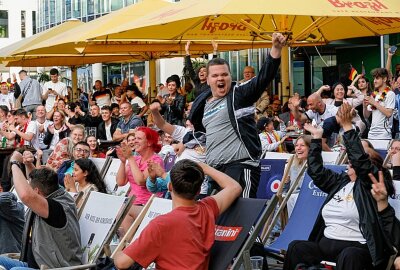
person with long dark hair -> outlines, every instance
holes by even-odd
[[[99,172],[95,164],[89,159],[76,159],[75,162],[74,169],[72,177],[70,175],[66,175],[64,179],[66,190],[72,192],[78,192],[82,191],[86,193],[91,189],[103,193],[107,193],[107,188],[104,182],[101,177]],[[73,178],[73,182],[69,181]]]

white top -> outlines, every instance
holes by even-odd
[[[176,155],[176,154],[172,145],[163,145],[159,153],[158,154],[163,160],[167,155],[168,153],[172,155]]]
[[[108,141],[112,141],[111,126],[111,122],[108,126],[105,124],[106,137]]]
[[[48,126],[52,124],[52,122],[46,119],[44,123],[40,124],[37,120],[33,121],[30,121],[27,127],[26,133],[30,133],[34,134],[34,135],[31,141],[31,146],[35,148],[36,149],[45,149],[46,147],[43,142],[45,135],[46,129],[47,131]],[[43,132],[39,132],[39,127],[43,125]]]
[[[50,89],[50,88],[58,93],[58,95],[65,97],[68,93],[67,92],[66,84],[62,82],[58,81],[57,83],[53,83],[52,81],[47,81],[43,86],[43,95],[47,93],[48,89]],[[56,99],[57,96],[53,94],[49,94],[45,104],[46,112],[49,112],[54,106]]]
[[[176,158],[175,162],[178,162],[179,160],[188,159],[197,162],[205,162],[206,157],[204,152],[204,154],[200,153],[194,149],[185,148],[183,152]],[[192,132],[192,130],[178,125],[174,125],[175,128],[173,133],[171,135],[172,138],[177,141],[182,142],[183,138],[188,132]]]
[[[391,117],[387,118],[382,112],[377,109],[372,110],[372,118],[370,130],[368,134],[368,139],[385,139],[390,140],[392,139],[391,130],[393,122],[393,113]],[[383,107],[393,109],[395,108],[395,94],[393,91],[389,91],[386,96],[384,102],[379,102]],[[379,99],[380,95],[377,95],[375,98],[376,102]]]
[[[133,105],[136,104],[141,108],[145,107],[146,105],[143,100],[139,97],[136,96],[136,97],[131,100],[131,104]]]
[[[335,106],[330,104],[326,104],[325,110],[321,115],[320,113],[309,110],[305,113],[310,120],[315,120],[316,124],[322,127],[324,120],[331,117],[336,115],[337,112],[339,107],[335,107]]]
[[[332,199],[322,208],[322,216],[325,222],[326,227],[324,231],[324,236],[330,239],[350,241],[357,241],[365,245],[366,241],[360,231],[359,224],[359,213],[353,197],[354,182],[350,182],[336,193]]]
[[[0,93],[0,105],[6,105],[9,110],[13,108],[14,100],[15,99],[12,99],[10,94],[4,94]]]

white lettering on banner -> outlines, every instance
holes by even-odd
[[[235,241],[242,229],[242,227],[229,227],[217,225],[215,229],[215,240],[218,241]]]
[[[312,195],[314,196],[325,197],[328,195],[324,192],[319,190],[319,188],[315,186],[316,185],[312,182],[314,181],[310,181],[308,185],[308,187],[311,191],[312,189]]]
[[[271,165],[261,165],[261,171],[270,171],[271,169]]]

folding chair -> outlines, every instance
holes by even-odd
[[[265,246],[265,250],[267,251],[269,256],[277,259],[283,261],[285,253],[290,242],[294,240],[307,240],[315,222],[317,216],[326,198],[327,194],[323,192],[314,185],[310,176],[306,172],[296,204],[287,225],[281,234],[276,240],[275,242],[268,246]],[[327,168],[340,173],[346,169],[345,166],[333,165],[326,165]],[[271,231],[278,216],[280,211],[280,208],[274,215],[273,221],[270,225],[268,232]]]
[[[175,163],[175,161],[177,156],[173,154],[169,153],[168,152],[164,159],[164,168],[166,172],[170,171],[174,165]]]
[[[343,158],[345,154],[345,152],[330,152],[322,151],[322,157],[324,165],[340,165],[343,160]]]
[[[112,194],[120,196],[126,196],[129,194],[130,188],[130,184],[128,183],[124,186],[118,186],[116,182],[116,177],[121,163],[121,159],[117,159],[111,158],[108,166],[104,174],[103,178],[109,192]]]
[[[282,193],[284,187],[288,181],[289,177],[289,172],[294,158],[294,154],[271,152],[267,152],[264,159],[261,160],[261,173],[259,186],[257,192],[257,198],[264,199],[269,199],[275,194],[277,195],[280,206],[283,201]],[[284,227],[287,222],[287,211],[283,211],[281,215],[281,225]]]
[[[240,270],[242,263],[245,270],[252,270],[250,263],[250,250],[264,225],[267,219],[273,212],[278,202],[278,198],[274,196],[269,200],[259,199],[239,198],[219,217],[216,223],[215,240],[214,244],[211,250],[209,268],[211,270],[226,270],[233,260],[232,270]],[[226,237],[226,232],[230,230],[230,237]]]
[[[393,183],[395,190],[395,194],[394,198],[389,197],[389,204],[394,208],[396,217],[400,220],[400,181],[393,181]]]
[[[392,139],[388,145],[388,147],[384,157],[382,158],[384,158],[383,167],[388,168],[392,167],[391,166],[391,159],[390,155],[387,154],[389,149],[391,148],[393,141]],[[381,157],[384,152],[380,153]]]
[[[387,151],[389,148],[392,142],[392,140],[369,140],[371,139],[367,140],[373,145],[376,151],[380,154],[383,159],[385,159],[386,155],[387,155]]]
[[[121,251],[133,241],[138,238],[140,234],[150,221],[159,215],[169,213],[172,209],[172,200],[165,199],[159,198],[154,195],[152,195],[141,211],[138,216],[127,231],[122,239],[121,239],[119,244],[110,257],[113,258],[118,251]]]
[[[112,160],[112,157],[108,157],[106,158],[90,158],[96,166],[102,178],[103,179],[108,168],[109,167]]]

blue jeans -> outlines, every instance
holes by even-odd
[[[7,270],[30,270],[28,269],[34,270],[33,268],[29,268],[27,263],[13,259],[4,256],[0,256],[0,266],[2,266]]]

